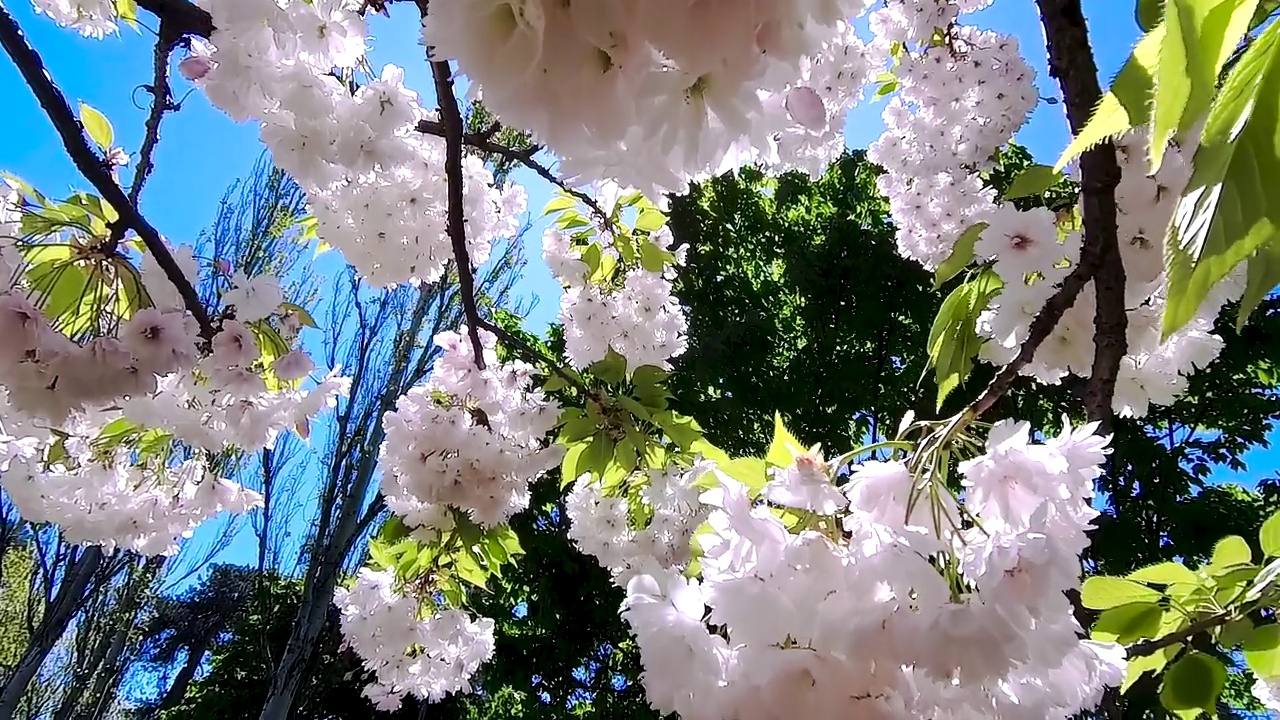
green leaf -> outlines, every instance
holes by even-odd
[[[550,200],[544,208],[542,215],[544,216],[576,207],[576,200],[570,196],[564,195],[557,195]]]
[[[768,478],[766,461],[755,457],[742,457],[717,466],[720,471],[747,487],[752,495],[758,494],[767,482]]]
[[[1148,122],[1149,114],[1148,104],[1154,87],[1154,71],[1165,32],[1165,25],[1159,24],[1142,38],[1114,80],[1110,89],[1094,110],[1088,123],[1073,139],[1055,165],[1054,169],[1060,171],[1073,159],[1089,149],[1109,139]]]
[[[1157,602],[1164,596],[1160,592],[1141,584],[1127,579],[1108,576],[1093,576],[1085,580],[1081,589],[1081,602],[1087,609],[1106,610],[1133,603]]]
[[[885,81],[878,88],[872,99],[874,100],[889,95],[897,90],[899,84],[897,78]]]
[[[1242,642],[1242,649],[1246,662],[1251,670],[1257,675],[1262,677],[1273,678],[1280,675],[1280,625],[1271,624],[1258,627]]]
[[[1280,557],[1280,512],[1272,514],[1263,524],[1259,534],[1260,545],[1264,553],[1267,557]]]
[[[613,456],[614,444],[605,432],[601,432],[594,437],[582,456],[583,472],[591,472],[598,476],[603,475]]]
[[[136,27],[137,11],[138,8],[136,0],[116,0],[114,1],[117,16],[132,27]]]
[[[588,267],[588,277],[594,276],[601,267],[602,249],[598,243],[591,243],[582,253],[581,259]]]
[[[615,352],[611,347],[607,349],[605,358],[592,364],[589,369],[591,373],[604,382],[611,384],[621,383],[626,378],[626,358]]]
[[[114,133],[111,123],[103,114],[86,103],[80,102],[80,120],[88,135],[104,152],[111,149],[114,138]]]
[[[298,305],[284,301],[279,307],[282,312],[293,314],[303,326],[313,328],[318,327],[314,319],[306,309]]]
[[[1253,623],[1246,616],[1229,621],[1219,628],[1217,640],[1225,648],[1229,649],[1246,641],[1254,632]]]
[[[664,251],[651,241],[645,241],[640,246],[640,258],[641,266],[647,271],[654,273],[661,273],[665,267],[666,259],[664,256]]]
[[[1201,140],[1193,158],[1192,173],[1169,228],[1165,246],[1168,298],[1163,321],[1163,334],[1166,338],[1193,318],[1214,285],[1263,246],[1274,243],[1280,227],[1280,185],[1269,180],[1280,173],[1280,60],[1280,24],[1272,24],[1250,47],[1230,73],[1209,110]]]
[[[808,449],[786,428],[780,413],[775,413],[775,429],[765,461],[770,465],[785,468],[793,464],[796,456],[804,452]]]
[[[1138,602],[1111,608],[1101,613],[1092,630],[1092,636],[1095,640],[1116,642],[1122,644],[1128,644],[1143,638],[1155,638],[1159,633],[1164,610],[1155,602]]]
[[[565,445],[577,443],[590,437],[594,434],[598,427],[595,421],[590,418],[584,417],[574,417],[563,424],[559,437],[559,441]]]
[[[666,222],[666,218],[663,213],[655,209],[645,208],[638,215],[635,225],[635,229],[652,233],[660,229]]]
[[[661,368],[651,365],[643,365],[634,370],[632,376],[632,383],[638,388],[656,388],[669,377],[669,373]]]
[[[690,445],[689,452],[699,455],[718,464],[725,464],[731,462],[731,458],[726,452],[715,446],[704,438],[701,438]]]
[[[938,266],[935,275],[933,288],[936,290],[968,266],[974,257],[974,248],[982,233],[988,225],[984,222],[979,222],[969,227],[960,235],[950,256]]]
[[[956,287],[942,303],[930,332],[928,344],[930,366],[934,368],[936,381],[939,391],[937,405],[941,407],[945,399],[971,372],[976,357],[984,341],[977,333],[977,318],[1002,287],[1002,280],[988,268],[972,280]]]
[[[481,565],[473,549],[467,548],[457,553],[454,569],[459,578],[475,586],[486,589],[487,585],[488,573]]]
[[[1007,200],[1040,195],[1064,178],[1061,172],[1048,166],[1036,164],[1028,166],[1013,179],[1002,195],[1003,200]]]
[[[1194,720],[1202,710],[1214,715],[1218,698],[1226,682],[1227,671],[1220,661],[1204,653],[1190,652],[1173,664],[1165,673],[1159,697],[1162,705],[1165,709],[1187,720]]]
[[[1240,332],[1251,313],[1271,292],[1280,282],[1280,244],[1272,240],[1258,249],[1256,253],[1248,260],[1246,275],[1246,288],[1242,296],[1237,312],[1236,331]]]
[[[1252,552],[1245,540],[1238,536],[1227,536],[1218,541],[1215,545],[1211,556],[1210,565],[1217,569],[1227,568],[1232,566],[1248,564],[1252,562]]]
[[[590,442],[580,442],[569,447],[562,461],[561,468],[562,477],[561,484],[562,488],[573,484],[585,472],[584,468],[585,462],[583,457],[586,449],[590,446]]]
[[[1128,579],[1146,583],[1169,585],[1179,583],[1197,583],[1201,581],[1195,573],[1180,563],[1174,562],[1164,562],[1142,568],[1128,575]]]
[[[1247,30],[1258,0],[1167,0],[1169,4],[1165,16],[1166,31],[1156,70],[1152,109],[1152,136],[1149,145],[1150,173],[1154,174],[1159,168],[1169,140],[1177,133],[1187,129],[1204,115],[1216,91],[1216,83],[1220,70]]]
[[[1149,31],[1160,23],[1163,17],[1163,13],[1162,0],[1138,0],[1135,6],[1135,19],[1140,28],[1144,33]]]
[[[1126,669],[1126,676],[1121,688],[1122,694],[1126,692],[1133,683],[1143,675],[1149,672],[1158,674],[1167,664],[1170,656],[1170,652],[1179,649],[1174,646],[1145,656],[1140,656],[1130,660]]]

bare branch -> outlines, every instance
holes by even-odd
[[[104,158],[100,157],[85,138],[85,131],[60,89],[54,84],[39,55],[27,42],[20,27],[4,7],[0,4],[0,42],[17,67],[61,138],[65,149],[77,168],[117,212],[122,226],[136,232],[166,275],[180,293],[188,310],[196,319],[206,340],[212,339],[213,328],[196,292],[179,267],[155,228],[144,218],[113,177]]]
[[[1084,153],[1080,161],[1084,239],[1079,263],[1035,317],[1016,358],[1002,368],[970,410],[975,418],[990,409],[1007,390],[1018,374],[1034,357],[1035,353],[1088,283],[1094,280],[1097,297],[1095,324],[1096,351],[1085,400],[1090,420],[1104,420],[1111,414],[1111,402],[1120,361],[1127,351],[1124,292],[1125,278],[1117,241],[1115,191],[1120,175],[1113,144],[1106,142]],[[1102,95],[1095,64],[1079,0],[1038,0],[1046,35],[1051,75],[1059,81],[1071,130],[1076,134],[1083,128]]]
[[[544,179],[580,201],[608,228],[610,221],[609,217],[593,197],[569,186],[547,167],[535,159],[536,154],[542,150],[541,146],[535,145],[526,149],[516,149],[497,142],[492,139],[502,127],[496,122],[482,133],[468,133],[463,135],[463,144],[483,152],[494,154],[517,162],[534,172]],[[444,137],[447,131],[442,122],[425,119],[419,122],[416,129],[422,133]]]
[[[133,181],[128,194],[129,201],[136,205],[152,169],[152,156],[159,139],[159,127],[165,113],[177,108],[173,102],[169,81],[169,56],[175,41],[168,29],[168,23],[161,18],[159,32],[154,51],[154,73],[152,83],[147,88],[153,98],[150,111],[146,121],[144,138],[139,151],[139,158]]]
[[[464,194],[462,170],[463,122],[455,94],[451,68],[447,60],[432,60],[431,65],[446,144],[445,166],[448,189],[448,210],[447,226],[457,267],[462,304],[477,367],[484,369],[483,348],[479,335],[481,320],[475,295],[474,277],[466,242],[465,218],[463,214]]]

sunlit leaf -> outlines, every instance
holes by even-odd
[[[1139,583],[1122,578],[1106,576],[1094,576],[1086,579],[1081,588],[1081,603],[1089,609],[1105,610],[1133,603],[1156,602],[1162,597],[1162,593]]]
[[[1220,661],[1204,653],[1190,652],[1182,657],[1165,672],[1159,698],[1164,708],[1186,720],[1193,720],[1202,712],[1215,713],[1217,700],[1227,680],[1227,671]]]
[[[111,149],[114,139],[114,131],[110,122],[103,114],[86,103],[80,102],[80,120],[89,136],[104,152]]]

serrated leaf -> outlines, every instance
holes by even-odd
[[[1087,608],[1098,610],[1105,610],[1133,603],[1158,602],[1163,595],[1158,591],[1136,582],[1123,578],[1108,576],[1093,576],[1085,580],[1081,588],[1081,603]]]
[[[561,466],[562,479],[561,488],[574,484],[584,472],[583,467],[584,462],[583,456],[590,443],[586,442],[580,442],[568,448],[562,461]]]
[[[731,458],[726,452],[715,446],[704,438],[701,438],[690,445],[689,452],[720,464],[731,462]]]
[[[1122,644],[1128,644],[1140,639],[1156,637],[1159,632],[1163,616],[1163,610],[1156,602],[1138,602],[1115,607],[1102,612],[1093,627],[1091,635],[1095,640],[1116,642]]]
[[[1221,569],[1244,564],[1252,563],[1252,552],[1245,540],[1238,536],[1226,536],[1218,541],[1215,545],[1211,556],[1210,565],[1217,569]]]
[[[1152,136],[1149,145],[1150,173],[1154,174],[1159,168],[1169,141],[1177,133],[1187,129],[1204,115],[1216,90],[1216,83],[1220,70],[1247,30],[1258,0],[1167,0],[1165,19],[1166,30],[1156,70],[1152,107]]]
[[[957,239],[951,255],[939,265],[935,272],[934,289],[938,289],[970,264],[974,258],[974,248],[988,224],[984,222],[979,222],[966,229]]]
[[[1165,673],[1160,693],[1161,706],[1183,718],[1196,718],[1200,711],[1215,713],[1217,700],[1227,680],[1227,671],[1220,661],[1204,653],[1190,652],[1179,659]]]
[[[1260,530],[1259,537],[1261,547],[1264,553],[1268,557],[1280,557],[1280,511],[1271,515],[1263,524]]]
[[[1016,176],[1002,194],[1003,199],[1007,200],[1040,195],[1064,178],[1061,172],[1047,165],[1029,165]]]
[[[609,465],[614,453],[614,443],[605,433],[601,432],[595,436],[587,447],[581,459],[583,472],[591,472],[598,476],[602,476]]]
[[[570,196],[562,195],[557,195],[550,200],[544,208],[542,215],[547,215],[576,207],[576,200]]]
[[[1242,641],[1242,649],[1246,662],[1251,670],[1260,677],[1272,678],[1280,675],[1280,625],[1271,624],[1255,628],[1249,636]]]
[[[720,471],[746,486],[752,496],[758,494],[767,482],[768,477],[766,461],[755,457],[736,458],[717,467]]]
[[[1138,0],[1135,6],[1135,20],[1143,32],[1148,32],[1159,24],[1163,17],[1163,5],[1162,0]]]
[[[1195,573],[1180,563],[1174,562],[1164,562],[1142,568],[1128,575],[1128,579],[1146,583],[1152,583],[1166,585],[1181,583],[1199,583],[1199,578]]]
[[[1272,24],[1252,45],[1229,74],[1209,110],[1201,140],[1193,159],[1191,176],[1179,202],[1166,239],[1165,250],[1168,296],[1162,330],[1165,338],[1185,325],[1197,312],[1212,288],[1239,264],[1267,244],[1273,244],[1280,229],[1280,185],[1270,180],[1280,173],[1280,51],[1280,24]]]
[[[652,233],[660,229],[666,222],[666,218],[664,214],[655,209],[645,208],[638,215],[635,225],[635,229]]]
[[[1147,672],[1158,673],[1167,665],[1169,658],[1169,651],[1177,648],[1167,648],[1149,655],[1136,657],[1129,660],[1124,681],[1121,687],[1121,694],[1125,693],[1134,682]]]
[[[649,241],[645,241],[640,246],[640,258],[641,266],[647,271],[653,273],[660,273],[664,270],[665,264],[664,252],[655,244]]]
[[[775,413],[775,430],[765,460],[768,464],[778,467],[788,467],[793,464],[796,456],[806,451],[806,447],[786,428],[780,413]]]
[[[90,138],[105,152],[111,149],[114,138],[114,133],[111,123],[103,114],[86,103],[81,102],[79,106],[80,112],[80,120]]]
[[[454,570],[458,577],[467,582],[483,589],[487,589],[487,581],[489,573],[482,567],[474,551],[469,548],[465,548],[458,553],[455,561]]]
[[[1236,331],[1240,333],[1249,316],[1280,282],[1280,243],[1273,239],[1257,250],[1247,261],[1246,286],[1237,311]]]
[[[605,358],[594,363],[588,370],[599,379],[610,384],[616,384],[622,382],[626,376],[626,358],[617,353],[611,347],[607,349]]]
[[[1110,89],[1094,110],[1087,124],[1073,139],[1055,165],[1054,170],[1061,171],[1073,159],[1098,144],[1148,122],[1149,118],[1148,103],[1154,87],[1154,73],[1165,31],[1164,24],[1159,24],[1141,39],[1115,78]]]
[[[590,437],[596,432],[598,426],[592,419],[585,417],[577,417],[569,420],[562,425],[559,441],[565,444],[570,444],[577,443]]]

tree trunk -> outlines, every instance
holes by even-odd
[[[78,559],[69,566],[52,603],[47,609],[39,625],[28,641],[28,646],[0,695],[0,720],[8,720],[13,717],[25,692],[46,658],[73,618],[94,576],[101,564],[103,555],[101,547],[93,546],[84,550]]]
[[[118,688],[118,680],[122,670],[120,663],[132,626],[132,622],[120,624],[113,638],[110,649],[102,669],[95,678],[93,688],[90,697],[94,707],[93,720],[101,720],[109,709],[115,696],[115,692],[108,692],[109,688]],[[135,616],[131,612],[130,621]]]
[[[174,679],[170,687],[166,692],[157,709],[163,710],[175,707],[184,699],[187,688],[193,679],[208,647],[216,633],[212,633],[189,647],[186,660]]]

